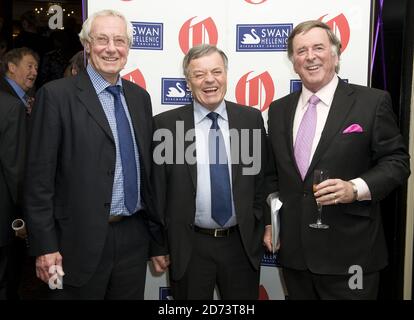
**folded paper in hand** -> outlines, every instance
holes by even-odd
[[[267,204],[269,205],[271,213],[272,238],[272,253],[275,253],[279,238],[279,211],[282,205],[282,203],[279,198],[279,194],[280,193],[276,192],[275,193],[271,193],[267,198]]]

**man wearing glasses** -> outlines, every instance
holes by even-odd
[[[154,213],[150,186],[152,122],[152,113],[150,97],[146,91],[134,84],[120,78],[120,71],[125,67],[132,38],[132,27],[122,14],[112,10],[104,10],[94,14],[85,21],[79,36],[88,57],[88,69],[76,76],[54,81],[41,88],[37,97],[28,156],[25,192],[25,210],[28,227],[31,254],[36,256],[36,275],[52,288],[64,288],[53,292],[52,298],[61,299],[143,299],[147,262],[150,252],[150,243],[162,241],[159,222]],[[156,257],[159,261],[156,270],[165,269],[169,259]]]

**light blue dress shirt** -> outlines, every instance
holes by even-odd
[[[235,213],[234,204],[232,194],[232,216],[229,220],[223,227],[217,224],[211,217],[211,200],[210,179],[209,156],[209,144],[208,142],[209,132],[212,122],[207,116],[211,111],[194,101],[194,119],[196,138],[197,179],[196,206],[195,225],[199,227],[212,229],[219,228],[227,228],[237,224]],[[218,123],[224,139],[228,161],[229,175],[231,180],[232,174],[231,163],[230,142],[229,125],[225,101],[224,100],[214,112],[219,113]],[[230,180],[231,190],[233,185]]]
[[[126,207],[124,203],[124,194],[123,181],[122,164],[120,155],[118,138],[115,114],[114,105],[114,97],[108,92],[105,89],[112,84],[107,81],[97,72],[94,69],[90,64],[87,65],[87,71],[103,108],[115,141],[116,151],[116,157],[114,178],[111,204],[110,211],[110,215],[121,215],[126,216],[131,215]],[[141,184],[140,165],[137,149],[137,144],[133,133],[134,150],[137,168],[138,199],[135,212],[144,208],[143,207],[140,185]],[[121,93],[121,100],[130,125],[131,132],[134,132],[129,112],[122,88]],[[121,78],[119,78],[116,84],[122,86]]]

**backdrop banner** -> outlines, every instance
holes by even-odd
[[[176,0],[172,1],[158,0],[87,0],[87,15],[102,9],[115,9],[123,13],[134,26],[133,41],[127,64],[122,72],[123,77],[145,88],[151,95],[154,115],[191,102],[191,93],[188,89],[181,67],[183,57],[192,46],[204,43],[216,45],[226,53],[229,59],[227,100],[250,106],[261,110],[266,124],[269,104],[273,101],[299,89],[301,83],[287,56],[287,38],[295,26],[304,20],[321,20],[329,25],[342,42],[342,51],[339,76],[346,81],[362,85],[368,85],[369,73],[372,5],[371,0],[312,0],[286,0]],[[269,254],[263,257],[260,282],[260,299],[286,299],[277,265],[277,255]],[[148,269],[145,298],[154,300],[171,298],[167,275],[157,276]]]

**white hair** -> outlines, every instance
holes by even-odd
[[[94,13],[84,21],[81,32],[79,33],[79,37],[81,42],[84,47],[86,43],[90,43],[91,39],[90,34],[92,25],[95,18],[100,17],[112,16],[121,18],[125,23],[127,32],[128,43],[130,47],[132,43],[133,31],[133,27],[131,23],[126,18],[123,14],[115,10],[110,9],[106,9]]]

